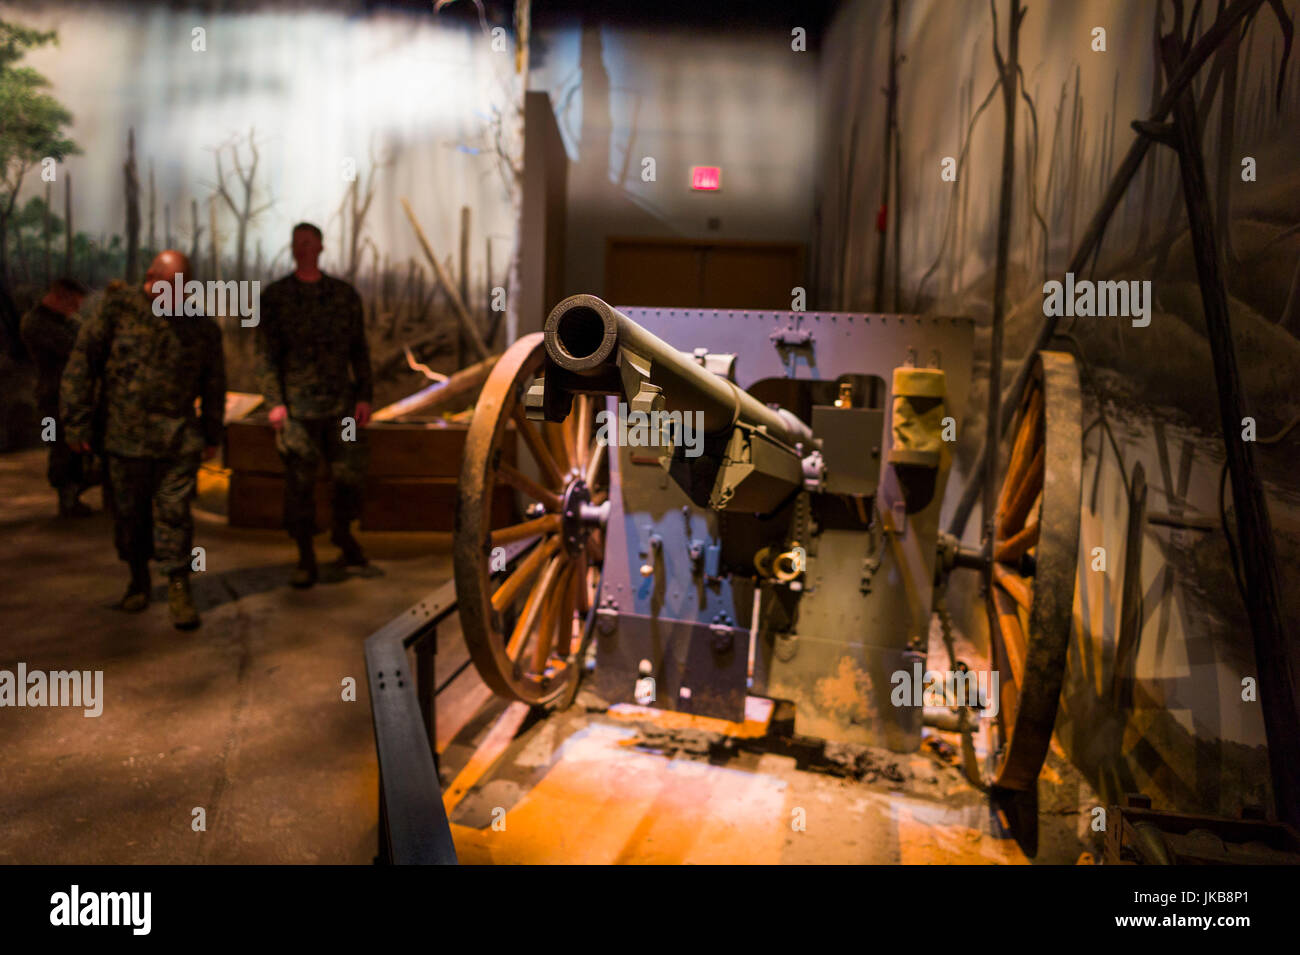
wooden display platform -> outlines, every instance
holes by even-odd
[[[423,422],[374,422],[365,429],[370,452],[361,525],[365,531],[451,531],[453,527],[457,484],[468,423],[439,420]],[[284,468],[276,448],[274,432],[266,418],[231,421],[226,430],[225,464],[231,471],[228,505],[228,520],[232,527],[282,528]],[[317,528],[329,528],[330,500],[327,466],[322,465],[316,491]],[[514,521],[514,493],[504,484],[496,489],[494,517],[499,525]],[[514,442],[506,444],[507,463],[515,463]]]

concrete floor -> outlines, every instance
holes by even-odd
[[[207,549],[207,568],[194,582],[204,626],[188,635],[171,628],[160,585],[147,613],[132,616],[113,609],[126,583],[105,516],[59,522],[44,478],[42,451],[0,456],[0,668],[103,670],[105,704],[98,719],[67,708],[0,709],[0,863],[370,863],[376,850],[377,774],[362,650],[364,638],[450,576],[448,534],[362,535],[373,566],[366,577],[333,571],[311,592],[288,587],[294,548],[280,532],[229,529],[216,514],[198,513],[195,543]],[[786,862],[1021,863],[1028,861],[985,798],[962,779],[949,736],[910,756],[863,750],[835,757],[763,741],[763,703],[744,726],[624,707],[609,710],[583,694],[568,712],[545,716],[493,697],[470,666],[438,699],[438,733],[447,803],[460,858],[466,863],[771,863]],[[1038,862],[1072,863],[1093,844],[1082,821],[1097,798],[1056,751],[1043,775]],[[437,672],[449,675],[467,656],[453,624],[439,630]],[[357,702],[342,701],[342,681],[356,679]],[[206,832],[192,829],[196,807],[206,813]],[[845,758],[858,769],[844,776]]]
[[[207,549],[207,572],[195,575],[194,592],[203,620],[200,630],[185,634],[171,628],[162,583],[155,575],[154,603],[140,616],[113,609],[125,586],[125,573],[111,545],[110,523],[103,514],[73,522],[55,519],[52,493],[44,483],[41,451],[0,456],[0,633],[0,668],[103,670],[105,703],[100,718],[85,718],[79,709],[0,709],[0,863],[369,863],[375,854],[377,774],[362,652],[362,640],[382,622],[448,576],[446,535],[367,535],[363,541],[374,561],[373,578],[350,577],[336,571],[313,590],[299,593],[287,585],[296,551],[279,532],[232,530],[219,520],[197,515],[195,543]],[[351,676],[358,685],[357,702],[342,702],[342,681]],[[206,832],[191,829],[196,806],[206,810]],[[333,549],[323,543],[321,559],[333,559]],[[97,507],[99,491],[90,491],[87,501]]]

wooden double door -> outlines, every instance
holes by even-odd
[[[785,310],[791,309],[793,287],[804,286],[804,246],[794,243],[627,238],[610,238],[607,243],[605,269],[605,299],[614,305],[677,308],[725,308]]]

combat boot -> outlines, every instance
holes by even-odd
[[[191,595],[188,575],[182,572],[171,576],[168,592],[168,601],[174,627],[181,630],[192,630],[199,626],[200,620]]]
[[[290,580],[291,586],[300,589],[310,588],[317,581],[318,571],[312,537],[305,534],[295,538],[299,552],[299,560]]]
[[[80,489],[75,483],[59,487],[59,501],[58,512],[60,517],[84,517],[92,515],[93,511],[78,499]]]
[[[341,561],[344,566],[361,567],[367,566],[368,562],[359,544],[350,531],[348,524],[334,524],[331,534],[331,541],[341,549]]]
[[[128,612],[137,613],[146,609],[150,601],[151,581],[147,562],[143,563],[133,563],[131,567],[131,580],[125,595],[119,603],[119,608]]]

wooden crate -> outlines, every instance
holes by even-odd
[[[429,422],[378,422],[365,429],[370,452],[361,523],[362,530],[379,531],[405,530],[449,531],[453,529],[457,486],[467,427],[466,423],[437,420]],[[225,464],[232,470],[228,503],[231,527],[281,528],[285,469],[276,448],[274,431],[264,418],[229,423],[226,434]],[[322,464],[316,491],[317,527],[328,528],[330,519],[328,469]],[[513,493],[502,484],[494,491],[494,523],[507,524],[515,519]],[[508,463],[515,463],[514,442],[506,441],[504,455]]]

